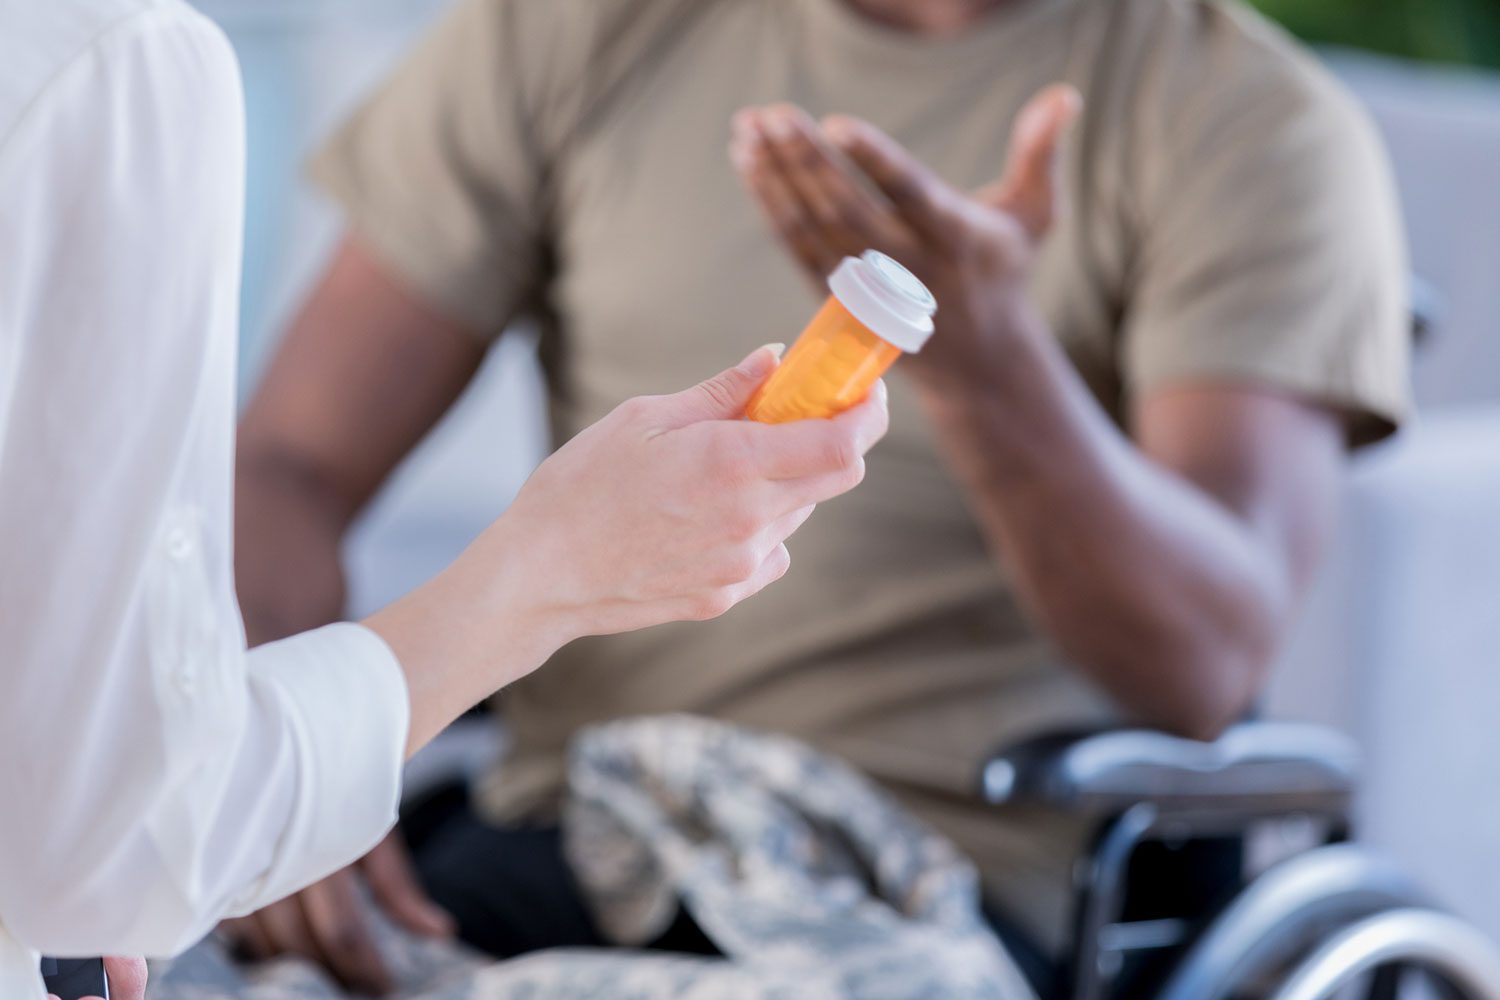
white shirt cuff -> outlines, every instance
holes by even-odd
[[[393,652],[374,632],[358,624],[339,623],[256,648],[250,655],[252,684],[283,704],[300,773],[289,821],[267,873],[236,900],[235,910],[244,914],[280,899],[361,858],[385,836],[397,819],[410,710],[404,674]]]

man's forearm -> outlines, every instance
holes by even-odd
[[[1289,583],[1250,528],[1217,499],[1149,460],[1110,422],[1034,311],[1018,305],[1014,331],[990,368],[928,385],[924,395],[949,459],[995,552],[1012,569],[1021,598],[1035,618],[1077,665],[1128,711],[1148,723],[1190,735],[1211,736],[1249,706],[1271,655],[1289,599]]]
[[[930,287],[940,304],[937,336],[906,369],[919,380],[944,446],[998,557],[1006,561],[1033,616],[1098,684],[1145,721],[1195,735],[1214,733],[1247,706],[1325,536],[1342,442],[1336,407],[1264,386],[1201,383],[1158,390],[1132,404],[1134,448],[1106,417],[1023,296],[1061,206],[1061,138],[1082,110],[1082,97],[1068,85],[1041,90],[1016,116],[1002,177],[970,195],[951,186],[874,125],[842,115],[817,123],[802,110],[782,105],[743,111],[734,121],[733,161],[785,245],[819,284],[843,256],[874,247],[900,260]]]
[[[341,542],[349,518],[344,509],[308,471],[279,456],[251,447],[240,452],[236,477],[236,587],[249,643],[258,645],[337,621],[344,615],[346,595],[345,579],[341,562]]]

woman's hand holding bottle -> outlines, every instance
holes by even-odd
[[[886,432],[885,388],[879,384],[868,401],[834,418],[772,426],[741,420],[746,403],[777,364],[775,349],[761,348],[737,366],[680,394],[631,399],[569,442],[539,467],[510,507],[444,574],[366,622],[390,644],[406,670],[412,703],[411,751],[480,699],[538,667],[559,647],[581,636],[628,631],[671,621],[712,619],[782,576],[790,564],[784,541],[808,518],[816,504],[852,489],[863,477],[864,455]]]

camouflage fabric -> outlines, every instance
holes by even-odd
[[[787,738],[750,732],[704,719],[677,716],[623,721],[585,731],[572,748],[564,829],[566,851],[602,933],[621,948],[540,952],[511,962],[490,963],[454,946],[415,941],[382,921],[379,931],[408,1000],[589,997],[776,1000],[847,998],[1030,1000],[1032,993],[981,917],[977,873],[949,842],[902,811],[854,770]],[[280,1000],[342,997],[326,978],[301,962],[281,962],[251,969],[237,967],[210,941],[161,974],[153,1000]],[[669,925],[684,906],[724,955],[706,958],[631,950],[651,940]]]

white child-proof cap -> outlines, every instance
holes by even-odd
[[[934,328],[933,317],[937,310],[936,300],[926,286],[904,267],[889,256],[874,250],[867,250],[859,258],[845,257],[828,280],[830,291],[855,318],[883,340],[907,353],[917,353],[932,335]]]

